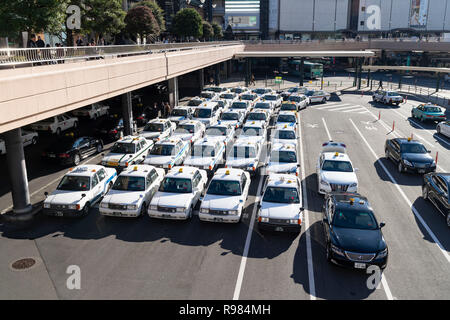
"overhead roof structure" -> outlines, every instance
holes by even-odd
[[[379,70],[390,70],[409,71],[418,71],[429,72],[446,73],[450,73],[450,68],[427,67],[409,66],[381,66],[375,65],[377,66],[363,66],[363,69],[368,70],[374,71]]]
[[[235,58],[258,57],[372,57],[376,54],[372,51],[243,51],[235,54]]]

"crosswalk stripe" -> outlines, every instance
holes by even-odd
[[[350,112],[354,112],[358,111],[367,110],[363,107],[359,107],[355,109],[349,109],[351,110],[342,111],[345,113]]]
[[[361,108],[363,106],[357,105],[352,105],[344,107],[343,107],[326,110],[329,111],[340,111],[344,110],[349,109]]]
[[[323,109],[327,109],[339,107],[347,106],[350,104],[346,103],[345,104],[329,105],[321,107],[315,108],[313,109],[317,109],[319,110]]]

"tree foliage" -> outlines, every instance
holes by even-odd
[[[132,34],[138,34],[141,36],[159,35],[160,31],[159,26],[151,10],[146,6],[135,6],[129,10],[125,18],[126,27],[126,31]]]
[[[222,28],[219,24],[215,23],[213,23],[212,26],[214,33],[214,37],[217,41],[218,40],[223,38],[223,33]]]
[[[166,29],[164,14],[164,12],[160,6],[153,0],[144,0],[133,5],[132,9],[133,8],[137,6],[145,6],[149,8],[152,12],[152,13],[158,24],[160,32],[164,32]]]
[[[203,34],[203,29],[202,18],[196,10],[192,8],[186,8],[179,11],[175,16],[173,22],[173,32],[177,35],[181,37],[191,37],[200,38]]]
[[[205,21],[203,21],[202,24],[203,24],[202,29],[203,27],[203,38],[206,40],[208,40],[214,36],[214,31],[212,26],[209,22]]]
[[[225,31],[225,32],[224,36],[225,40],[234,40],[234,36],[233,31],[231,25],[228,25]]]

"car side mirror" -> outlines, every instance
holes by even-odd
[[[326,217],[322,219],[323,223],[328,223],[328,219]]]
[[[297,164],[297,168],[300,168],[301,165],[299,164]]]
[[[382,221],[379,225],[379,227],[380,229],[384,227],[385,225],[384,221],[383,223]]]
[[[427,150],[427,153],[431,153],[431,150]]]
[[[304,207],[300,207],[300,211],[303,212],[305,210]]]
[[[357,172],[359,171],[359,168],[355,168],[354,171]]]
[[[86,194],[83,193],[81,196],[82,198],[86,197]]]
[[[48,192],[44,192],[45,197],[48,197]]]
[[[103,153],[100,154],[104,157],[106,155]]]

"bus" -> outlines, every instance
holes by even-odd
[[[307,79],[314,79],[321,78],[323,74],[323,64],[305,61],[304,64],[304,78]],[[300,68],[301,60],[290,60],[288,63],[288,73],[291,75],[296,76],[300,76]]]

